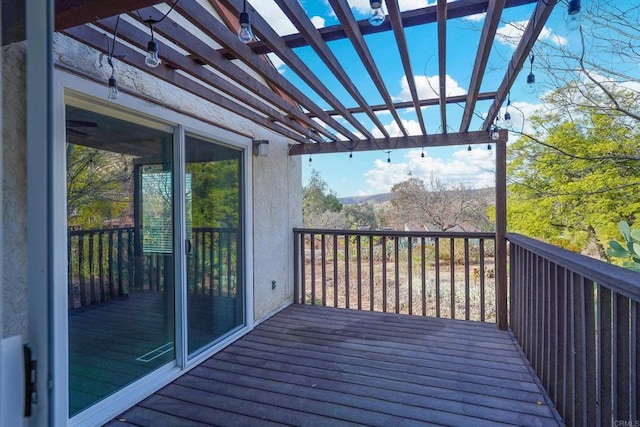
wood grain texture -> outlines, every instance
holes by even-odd
[[[107,424],[116,427],[120,421],[142,426],[197,425],[231,425],[254,426],[285,425],[539,425],[557,425],[554,408],[547,406],[544,393],[509,333],[497,330],[494,325],[456,320],[430,318],[303,305],[292,305],[258,326],[253,331]]]

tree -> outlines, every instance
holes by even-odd
[[[341,213],[343,207],[333,190],[329,189],[327,184],[321,177],[318,171],[313,169],[309,182],[303,189],[303,221],[305,226],[317,228],[345,228],[345,222],[344,217]]]
[[[370,203],[366,202],[353,205],[344,206],[343,211],[348,228],[355,228],[358,226],[368,226],[373,229],[377,229],[379,225],[377,215],[374,206]]]
[[[431,227],[433,231],[444,231],[457,226],[463,229],[473,229],[490,230],[492,227],[487,215],[487,211],[490,203],[485,197],[476,197],[472,190],[461,184],[451,185],[432,175],[428,183],[414,177],[393,186],[391,192],[391,207],[386,214],[386,221],[391,222],[397,228],[403,228],[405,224],[424,224]]]
[[[634,190],[640,186],[640,132],[628,124],[632,118],[624,112],[608,111],[586,104],[567,104],[562,102],[575,88],[569,87],[549,95],[544,99],[555,108],[548,111],[541,111],[531,118],[535,134],[523,136],[509,147],[510,155],[508,173],[512,182],[509,188],[509,228],[578,251],[584,249],[588,243],[595,243],[601,257],[606,259],[604,244],[616,236],[616,224],[622,219],[634,224],[640,213],[640,194]]]

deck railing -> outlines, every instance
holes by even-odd
[[[294,229],[294,285],[295,299],[298,303],[355,309],[494,322],[496,318],[494,259],[495,247],[495,233],[456,233]]]
[[[579,255],[523,236],[510,234],[510,319],[512,331],[567,425],[637,425],[640,415],[640,339],[640,273],[635,272]]]
[[[136,242],[136,230],[132,227],[125,228],[80,230],[68,231],[68,280],[69,308],[76,308],[128,295],[132,289],[163,291],[167,284],[173,281],[173,259],[171,254],[141,251],[141,242]],[[235,295],[235,283],[233,279],[237,276],[234,265],[238,250],[236,229],[226,228],[193,228],[191,232],[191,249],[186,261],[189,272],[188,290],[191,294],[210,295]]]

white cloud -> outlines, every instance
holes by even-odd
[[[402,119],[402,124],[410,135],[417,135],[421,134],[421,130],[420,126],[418,122],[413,120],[406,120]],[[400,128],[395,120],[388,125],[384,126],[387,131],[392,138],[398,136],[402,135]],[[374,128],[372,131],[373,136],[376,138],[383,138],[384,136],[378,128]]]
[[[430,2],[427,0],[399,0],[399,5],[400,11],[412,10],[420,8],[423,8],[436,3],[436,1]],[[349,6],[360,14],[367,15],[370,10],[370,4],[369,0],[348,0]],[[383,10],[387,11],[386,7],[383,3]]]
[[[251,5],[271,26],[280,36],[290,34],[296,33],[298,32],[296,28],[276,4],[271,0],[251,0]]]
[[[416,75],[414,77],[419,99],[430,99],[439,97],[439,75],[427,76]],[[460,87],[456,81],[448,75],[446,77],[446,86],[447,96],[466,95],[466,90]],[[398,100],[404,101],[411,100],[411,95],[406,76],[403,76],[400,81],[401,87],[401,92],[395,98]]]
[[[511,46],[515,48],[520,41],[528,23],[528,19],[523,21],[517,21],[508,23],[497,29],[496,37],[499,42]],[[568,40],[565,38],[556,34],[552,30],[545,26],[541,31],[537,39],[549,41],[558,46],[563,46],[568,44]]]
[[[277,70],[282,74],[286,71],[282,68],[285,64],[279,56],[271,52],[267,54],[267,55],[269,59]]]
[[[311,18],[310,19],[313,24],[315,28],[321,28],[325,27],[325,19],[322,17],[318,16],[314,16]]]
[[[474,22],[478,22],[484,20],[486,16],[486,12],[484,13],[480,13],[466,16],[461,19],[469,21]]]
[[[492,152],[488,151],[484,145],[474,145],[471,152],[465,147],[453,153],[451,159],[444,159],[433,155],[425,149],[425,158],[421,157],[422,150],[417,149],[411,150],[406,153],[403,159],[394,158],[394,153],[390,153],[391,163],[386,162],[386,158],[375,160],[373,168],[367,171],[364,175],[368,188],[364,193],[375,194],[383,192],[389,192],[394,184],[407,180],[410,176],[427,181],[433,175],[451,184],[458,183],[464,183],[467,187],[478,188],[491,187],[495,185],[495,158]]]

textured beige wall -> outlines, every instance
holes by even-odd
[[[3,47],[3,153],[2,166],[3,204],[2,208],[3,240],[2,267],[3,305],[3,337],[27,333],[27,256],[26,233],[26,166],[25,115],[25,48],[23,43]]]
[[[254,254],[249,254],[254,264],[254,318],[259,320],[290,302],[293,294],[292,228],[302,224],[301,203],[301,163],[299,157],[289,158],[288,153],[288,141],[284,137],[262,128],[247,120],[148,75],[142,71],[125,65],[116,60],[116,73],[120,87],[143,95],[147,99],[159,101],[148,103],[161,114],[162,108],[159,104],[169,105],[173,108],[229,129],[235,129],[256,139],[270,140],[270,153],[268,157],[252,157],[253,185],[253,230]],[[4,336],[26,332],[27,324],[26,172],[25,167],[26,161],[25,131],[24,44],[17,44],[4,48],[4,105],[3,186],[4,194],[3,213],[4,229],[3,278],[4,300]],[[111,72],[103,54],[62,35],[54,34],[54,62],[61,70],[70,70],[105,82],[104,97],[107,91],[106,82]],[[276,280],[276,288],[272,289],[272,280]],[[99,93],[92,96],[103,96]]]
[[[300,156],[288,157],[286,144],[281,143],[271,147],[268,157],[254,157],[253,196],[254,204],[254,273],[255,319],[260,320],[293,300],[293,227],[300,227],[302,223],[301,168]],[[275,280],[275,289],[272,287]]]

